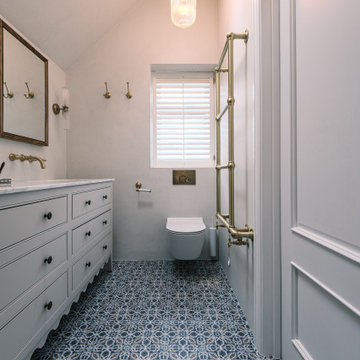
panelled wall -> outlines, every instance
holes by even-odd
[[[216,24],[217,20],[217,0],[198,0],[197,18],[194,25],[187,29],[176,28],[170,21],[170,1],[166,0],[141,1],[129,14],[126,18],[86,52],[67,72],[71,97],[71,112],[72,122],[68,140],[68,177],[114,177],[114,259],[169,259],[165,226],[167,216],[202,216],[207,226],[213,225],[215,205],[215,169],[197,169],[196,178],[196,186],[173,186],[171,169],[150,169],[150,104],[151,64],[215,64],[218,56]],[[152,188],[152,193],[135,193],[135,185],[136,181],[141,181],[144,188]],[[105,90],[104,81],[108,82],[109,91],[113,94],[110,100],[103,97]],[[127,80],[134,97],[130,100],[125,97]],[[202,257],[208,259],[208,246],[206,241]]]
[[[360,78],[359,73],[360,51],[357,36],[359,29],[358,15],[360,10],[359,2],[352,0],[341,2],[333,0],[316,2],[301,0],[288,0],[281,3],[281,36],[282,170],[282,210],[283,334],[283,359],[358,359],[360,351],[360,292],[359,287],[360,265],[360,246],[358,227],[360,209],[359,134],[359,108]]]

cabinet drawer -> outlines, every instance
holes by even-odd
[[[79,260],[76,263],[73,267],[72,280],[73,278],[73,290],[75,290],[90,273],[103,261],[104,261],[106,256],[110,254],[111,250],[112,242],[112,233],[109,233],[106,237],[99,242],[86,254]]]
[[[56,268],[67,260],[67,236],[64,235],[56,239],[35,250],[20,258],[1,269],[0,274],[0,283],[3,289],[7,291],[0,291],[0,311],[12,301]]]
[[[92,211],[105,205],[110,204],[112,200],[111,197],[111,187],[110,187],[100,189],[76,194],[73,194],[72,202],[73,210],[73,218],[76,218]]]
[[[105,230],[109,229],[111,226],[111,215],[110,211],[109,211],[93,219],[77,228],[73,230],[73,235],[72,239],[73,243],[73,254],[75,254],[85,246],[93,239]]]
[[[42,326],[52,317],[66,300],[67,298],[67,272],[60,277],[32,302],[5,326],[0,331],[0,338],[1,360],[11,360],[15,358],[29,341],[40,331]]]
[[[1,233],[0,250],[27,238],[66,222],[67,218],[67,197],[62,197],[58,198],[37,202],[15,207],[0,210],[0,225]]]
[[[73,290],[75,290],[82,282],[92,271],[96,266],[101,259],[103,252],[102,246],[102,242],[100,242],[92,249],[79,260],[76,263],[73,267],[72,280],[73,278]]]

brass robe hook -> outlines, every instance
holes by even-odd
[[[7,94],[5,95],[4,93],[3,96],[5,98],[13,98],[14,95],[12,91],[11,93],[9,90],[6,82],[4,82],[4,86],[5,84]]]
[[[23,95],[28,99],[30,99],[34,98],[34,93],[30,91],[29,87],[28,82],[25,82],[26,88],[27,86],[28,93]]]
[[[110,99],[111,97],[111,93],[108,91],[107,82],[104,82],[106,90],[105,94],[102,95],[107,99]]]
[[[129,99],[131,99],[133,95],[132,94],[129,89],[129,82],[127,82],[127,90],[126,97]]]

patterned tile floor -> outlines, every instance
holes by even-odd
[[[57,330],[51,332],[44,347],[35,351],[31,360],[67,359],[109,359],[113,360],[128,359],[177,359],[227,359],[246,360],[263,359],[254,346],[252,334],[241,309],[219,263],[210,261],[120,261],[114,263],[113,273],[102,272],[88,288],[87,292],[82,295],[78,303],[74,304],[68,316],[64,316]]]

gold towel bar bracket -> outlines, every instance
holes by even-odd
[[[229,249],[232,245],[243,246],[247,246],[249,249],[249,240],[245,239],[247,240],[238,240],[232,241],[229,237],[228,241],[228,245]]]
[[[227,100],[227,104],[229,105],[233,105],[235,103],[235,99],[233,97],[229,97]]]
[[[249,239],[253,241],[254,239],[254,230],[247,225],[246,223],[244,227],[237,227],[231,226],[227,220],[230,216],[227,214],[219,214],[219,213],[215,216],[220,220],[222,224],[217,223],[216,226],[217,230],[220,227],[224,227],[228,229],[228,231],[232,238],[245,242],[248,241],[243,239]],[[242,245],[240,244],[235,244],[238,245]]]

